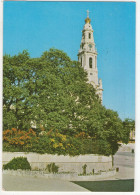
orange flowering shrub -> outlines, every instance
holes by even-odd
[[[9,130],[10,129],[3,131],[3,142],[6,142],[11,145],[19,146],[23,147],[21,146],[25,146],[29,147],[29,145],[31,145],[33,140],[38,139],[35,132],[31,129],[27,130],[29,131],[23,131],[15,129],[17,128],[12,128],[13,129]]]
[[[87,134],[84,132],[79,133],[73,137],[60,133],[62,131],[55,130],[45,131],[41,131],[38,136],[35,131],[31,129],[27,131],[18,130],[14,128],[10,129],[12,130],[6,129],[8,130],[3,131],[3,150],[6,151],[14,151],[21,152],[19,151],[30,152],[35,152],[43,154],[43,153],[54,154],[61,154],[66,155],[68,154],[73,156],[75,155],[91,153],[96,153],[97,149],[96,148],[96,143],[94,143],[92,139],[89,139]]]

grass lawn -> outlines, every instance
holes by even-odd
[[[74,181],[73,183],[77,184],[91,191],[102,192],[130,192],[134,191],[134,179],[130,179],[128,180],[116,180],[100,181]]]

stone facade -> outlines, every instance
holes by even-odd
[[[88,82],[93,85],[93,86],[96,90],[96,94],[98,94],[102,102],[102,94],[103,90],[102,85],[102,80],[100,79],[98,79],[97,59],[97,51],[95,47],[94,37],[93,35],[93,31],[92,27],[90,23],[91,20],[90,19],[88,15],[86,19],[85,20],[85,24],[82,33],[82,38],[80,46],[80,49],[78,53],[78,61],[80,62],[82,67],[87,71],[88,77]]]

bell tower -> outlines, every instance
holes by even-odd
[[[102,85],[102,81],[100,78],[98,81],[98,77],[97,60],[97,51],[95,47],[94,37],[93,35],[93,31],[92,27],[90,23],[91,21],[89,17],[89,12],[87,9],[87,18],[85,19],[85,23],[84,27],[82,31],[82,38],[80,46],[80,49],[78,53],[78,60],[81,64],[82,67],[87,71],[88,77],[88,82],[93,85],[93,86],[96,90],[96,95],[97,93],[102,103],[102,94],[103,90]]]

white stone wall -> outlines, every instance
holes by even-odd
[[[2,159],[4,165],[15,157],[20,157],[20,156],[24,157],[28,157],[27,158],[32,168],[32,170],[39,169],[43,170],[46,168],[47,164],[49,164],[53,162],[57,165],[59,166],[59,172],[69,172],[82,173],[83,171],[82,167],[85,163],[87,165],[87,169],[86,167],[87,172],[92,172],[93,168],[95,171],[96,172],[100,170],[108,170],[112,168],[112,161],[111,156],[109,157],[105,156],[101,156],[92,154],[88,155],[81,155],[73,157],[66,155],[68,156],[60,155],[42,154],[33,153],[15,152],[3,152],[3,156]]]

